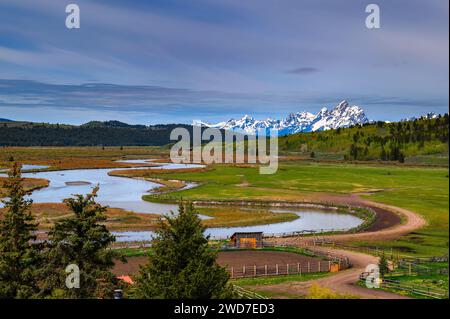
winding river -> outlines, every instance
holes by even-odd
[[[87,194],[96,185],[100,186],[97,201],[103,205],[141,213],[165,214],[177,210],[177,205],[153,203],[142,200],[142,196],[161,185],[152,182],[139,179],[113,176],[107,175],[111,170],[132,169],[174,169],[203,167],[203,165],[162,163],[157,166],[145,166],[129,168],[105,169],[80,169],[56,171],[26,172],[22,176],[30,178],[40,178],[47,179],[50,183],[48,187],[34,191],[30,197],[35,203],[59,203],[64,199],[70,197],[74,194]],[[266,233],[279,233],[316,229],[350,229],[359,226],[363,221],[356,216],[309,208],[282,209],[278,208],[266,208],[272,212],[281,213],[288,212],[297,214],[299,218],[293,221],[254,226],[208,228],[206,233],[214,237],[226,237],[238,231],[262,231]],[[119,242],[149,240],[153,233],[149,231],[130,231],[126,232],[113,232]],[[150,160],[125,160],[120,162],[135,164],[149,164]],[[24,165],[22,170],[39,169],[47,168],[43,166]],[[189,182],[185,188],[194,187],[197,185]],[[206,219],[211,217],[201,215],[200,218]],[[252,210],[246,206],[245,210]]]

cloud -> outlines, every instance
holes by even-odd
[[[287,73],[292,74],[302,75],[306,75],[318,72],[321,71],[317,68],[313,67],[300,67],[298,68],[297,68],[287,71]]]
[[[249,113],[256,116],[282,116],[286,113],[307,109],[314,111],[324,105],[332,106],[341,99],[347,99],[368,108],[372,118],[396,118],[388,107],[394,107],[403,118],[417,105],[413,115],[431,107],[438,112],[448,105],[448,9],[448,2],[440,0],[422,0],[398,1],[378,0],[382,13],[382,29],[370,30],[365,27],[365,2],[361,0],[337,2],[332,0],[310,1],[285,0],[282,5],[270,0],[248,0],[148,1],[130,0],[125,3],[119,0],[76,0],[81,9],[81,30],[69,30],[64,27],[66,2],[50,0],[0,0],[0,79],[31,80],[35,82],[2,83],[16,88],[8,90],[0,88],[0,115],[4,115],[7,106],[12,118],[28,116],[24,113],[34,107],[34,115],[45,107],[63,121],[81,121],[74,111],[65,117],[57,111],[75,107],[86,118],[104,114],[127,117],[134,116],[136,121],[189,121],[193,118],[214,121]],[[372,100],[379,95],[398,97],[399,101],[381,97],[379,103]]]
[[[241,117],[245,112],[262,119],[269,116],[280,118],[291,112],[307,111],[316,112],[323,106],[332,107],[345,98],[352,104],[357,104],[364,108],[371,119],[394,120],[424,114],[431,111],[439,113],[448,112],[448,98],[423,98],[401,97],[377,95],[368,96],[353,93],[311,94],[303,92],[279,94],[264,94],[238,93],[225,91],[199,90],[158,86],[134,85],[122,85],[103,83],[73,84],[53,84],[34,81],[0,79],[0,117],[23,120],[80,124],[92,120],[119,120],[139,124],[178,123],[190,123],[194,119],[215,122],[226,120],[232,117]]]

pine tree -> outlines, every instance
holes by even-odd
[[[110,272],[114,265],[113,259],[118,256],[107,247],[116,240],[102,223],[107,219],[104,213],[106,209],[95,201],[99,187],[95,187],[90,195],[76,195],[72,198],[66,199],[65,202],[74,215],[61,220],[57,221],[50,231],[47,255],[47,264],[43,272],[46,278],[42,286],[41,297],[70,298],[111,298],[117,282],[114,274]],[[79,267],[80,288],[66,288],[66,279],[68,275],[66,267],[73,264]]]
[[[381,278],[385,278],[384,277],[389,271],[388,265],[388,261],[384,253],[380,257],[378,265],[379,267],[379,271]]]
[[[154,298],[197,299],[222,298],[230,296],[231,290],[227,284],[229,276],[225,269],[216,263],[217,254],[211,250],[208,244],[208,239],[203,233],[205,229],[190,202],[186,205],[180,204],[177,217],[174,213],[165,217],[166,221],[160,220],[160,228],[152,244],[153,252],[149,259],[149,263],[142,267],[132,294],[138,298]]]
[[[385,150],[384,147],[382,147],[380,157],[382,161],[386,161],[387,159],[387,155]]]
[[[6,194],[7,199],[2,201],[5,205],[4,209],[4,213],[0,221],[0,298],[29,298],[35,295],[38,291],[36,273],[36,267],[39,262],[39,249],[40,245],[35,243],[36,237],[34,233],[37,229],[37,224],[30,211],[32,201],[24,199],[28,192],[23,189],[23,180],[21,176],[21,166],[15,162],[8,173],[8,177],[3,186],[6,190]]]

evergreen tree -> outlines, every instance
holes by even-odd
[[[115,266],[113,259],[118,256],[107,247],[116,240],[102,223],[107,219],[103,212],[107,209],[94,201],[99,187],[95,187],[90,195],[76,195],[72,198],[66,199],[66,204],[75,215],[57,221],[50,231],[47,255],[47,263],[43,272],[46,278],[42,285],[41,296],[46,297],[69,298],[111,298],[117,281],[115,275],[109,271]],[[66,267],[72,264],[78,266],[80,282],[79,288],[66,288],[66,282],[67,275]]]
[[[354,144],[351,144],[350,149],[350,156],[353,160],[357,160],[359,157],[359,151],[358,147]]]
[[[36,238],[34,233],[37,229],[37,224],[30,211],[32,201],[24,199],[28,192],[23,189],[23,180],[21,176],[21,166],[15,162],[8,173],[8,177],[3,186],[7,190],[5,195],[7,199],[2,201],[5,205],[4,209],[4,213],[0,221],[0,298],[30,298],[38,291],[36,275],[36,267],[39,262],[39,245],[34,242]]]
[[[385,278],[384,277],[389,271],[388,265],[388,261],[384,253],[380,257],[378,265],[379,267],[379,271],[381,278]]]
[[[184,206],[181,202],[177,217],[173,213],[165,217],[166,221],[160,220],[160,228],[157,232],[157,236],[152,242],[153,253],[149,258],[149,263],[142,267],[132,294],[138,298],[155,298],[196,299],[223,298],[231,295],[231,289],[227,284],[229,276],[225,269],[216,263],[217,254],[211,250],[208,244],[208,239],[203,233],[205,229],[190,202]]]
[[[386,161],[387,159],[387,155],[385,150],[384,147],[382,147],[380,157],[382,161]]]

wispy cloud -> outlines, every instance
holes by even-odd
[[[330,106],[345,98],[368,107],[373,118],[395,119],[409,112],[408,105],[417,105],[413,114],[431,108],[438,113],[448,106],[448,2],[443,0],[377,1],[382,11],[382,29],[370,30],[365,27],[365,1],[303,0],[283,0],[283,4],[268,0],[237,0],[157,1],[77,0],[81,10],[81,30],[69,30],[64,27],[66,2],[50,0],[1,0],[0,5],[0,79],[34,80],[15,84],[16,90],[0,90],[0,112],[19,112],[16,117],[26,117],[25,110],[56,109],[51,118],[64,118],[56,111],[70,109],[83,110],[83,117],[69,112],[71,122],[104,114],[128,117],[132,120],[159,121],[181,120],[189,117],[222,119],[244,113],[279,116],[291,111],[320,108],[324,104]],[[383,98],[376,103],[371,102],[378,97],[398,97],[401,101]],[[82,84],[91,82],[98,86]]]
[[[350,93],[334,93],[330,95],[323,94],[319,97],[315,94],[260,94],[164,87],[160,86],[128,85],[97,83],[61,85],[32,81],[0,79],[0,117],[24,120],[81,124],[90,120],[119,120],[141,124],[174,123],[189,123],[194,119],[209,121],[219,121],[241,116],[246,112],[261,118],[269,116],[280,118],[290,112],[305,111],[317,112],[322,106],[333,107],[344,98],[363,107],[371,119],[393,120],[433,111],[443,113],[448,109],[448,101],[444,99],[416,99],[409,97],[398,97],[378,95],[367,96]]]
[[[318,72],[321,71],[317,68],[313,67],[300,67],[298,68],[292,69],[287,71],[287,73],[292,74],[302,75],[306,75]]]

